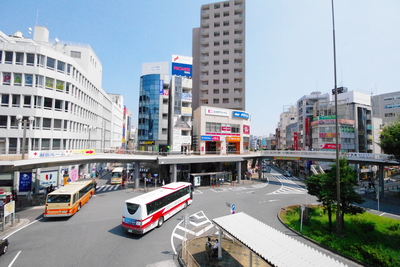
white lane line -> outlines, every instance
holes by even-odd
[[[35,223],[40,220],[42,220],[42,218],[39,218],[39,219],[32,222],[22,227],[11,233],[2,239],[5,239],[9,237],[19,231],[25,228],[26,227],[31,225]]]
[[[8,266],[9,267],[11,267],[21,252],[20,250],[17,254]]]

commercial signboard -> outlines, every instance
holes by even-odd
[[[202,141],[221,141],[220,136],[208,136],[202,135],[201,138]]]
[[[179,63],[172,63],[172,75],[188,77],[188,78],[192,77],[192,65],[183,64]]]
[[[336,149],[336,144],[331,144],[325,143],[327,144],[320,144],[319,147],[321,149]],[[338,143],[339,149],[341,149],[341,145],[339,144]]]
[[[236,136],[227,136],[226,139],[227,142],[240,142],[241,138],[242,137]]]
[[[294,150],[297,151],[298,149],[298,134],[299,133],[295,132],[293,134],[294,148]]]
[[[212,108],[206,108],[205,111],[206,115],[210,115],[219,116],[229,117],[229,111],[225,110],[218,109]]]
[[[183,56],[179,55],[172,55],[172,75],[188,77],[192,77],[192,64],[193,60],[192,57]]]
[[[243,134],[250,134],[250,126],[248,125],[243,125]]]
[[[27,192],[31,190],[32,182],[32,173],[22,173],[21,171],[19,179],[19,191],[22,192]]]
[[[250,116],[249,113],[237,111],[233,111],[232,114],[233,117],[243,118],[245,119],[249,119]]]

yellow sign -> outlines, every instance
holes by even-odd
[[[232,137],[233,136],[227,136],[226,139],[227,142],[240,142],[241,138],[241,137],[236,136]]]
[[[298,157],[274,157],[275,160],[300,160],[300,158]]]

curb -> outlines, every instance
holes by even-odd
[[[300,206],[300,204],[296,205],[286,206],[282,208],[281,209],[277,215],[278,220],[288,229],[294,233],[298,234],[297,235],[302,237],[326,250],[327,250],[342,257],[354,262],[362,266],[370,267],[374,267],[366,264],[355,259],[343,254],[340,252],[334,250],[310,238],[295,230],[286,225],[282,220],[280,216],[282,212],[282,210],[285,210],[285,208]],[[309,206],[317,206],[315,205],[306,205]]]

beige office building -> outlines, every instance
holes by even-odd
[[[200,106],[209,106],[239,110],[246,110],[245,105],[245,0],[231,0],[227,1],[203,5],[201,8],[200,27],[193,29],[193,45],[192,49],[193,63],[193,111]]]

